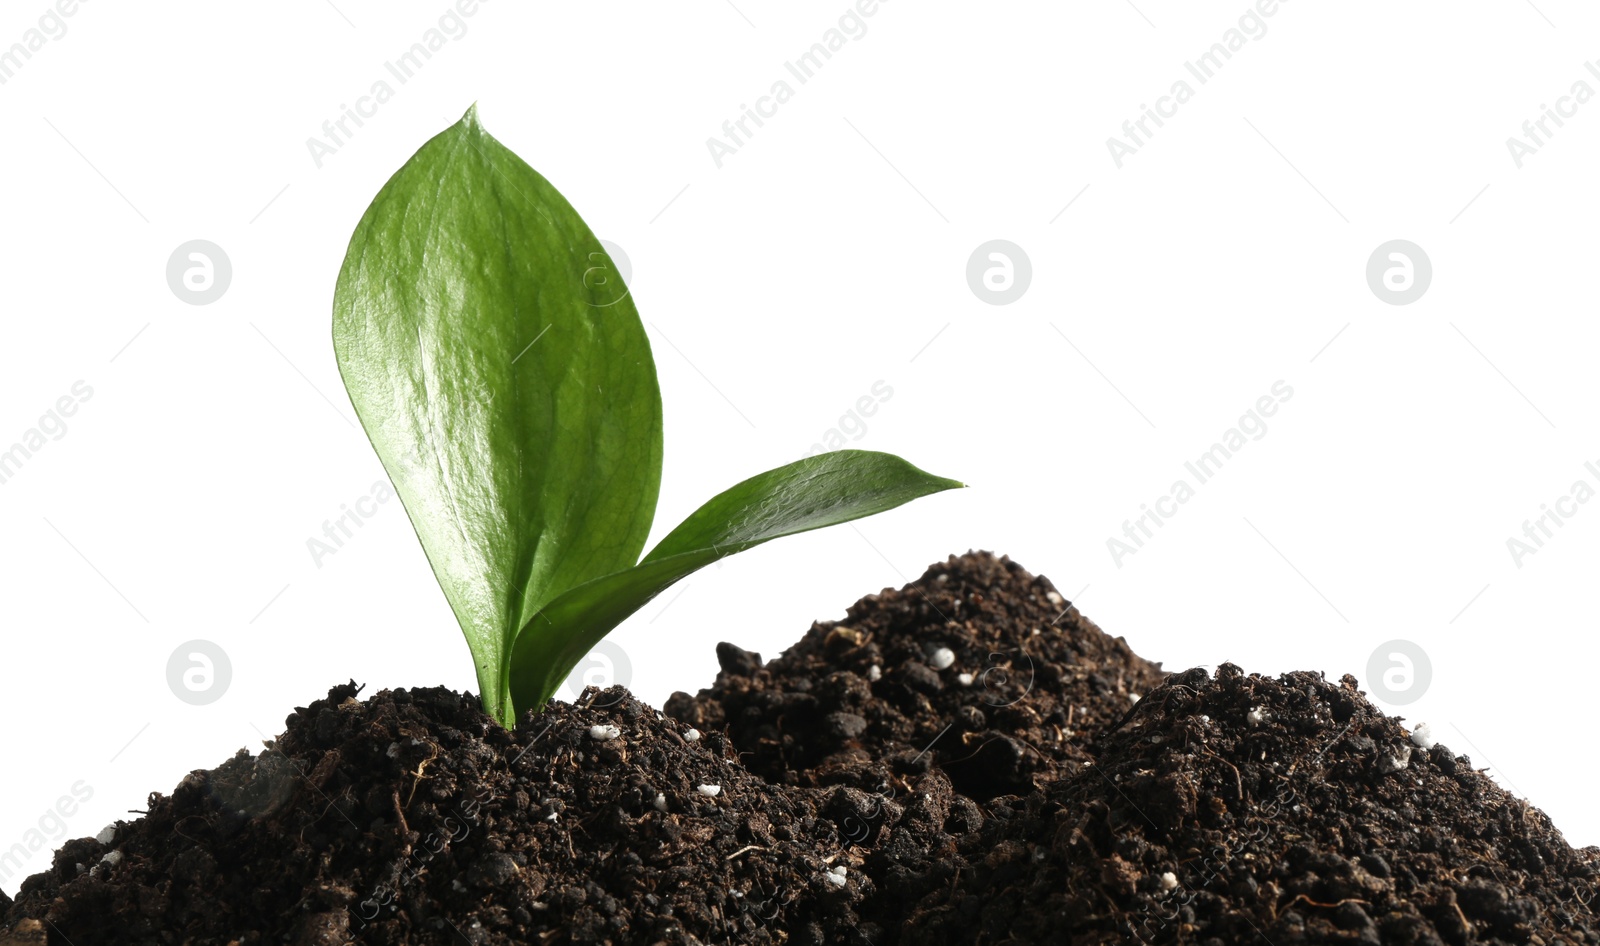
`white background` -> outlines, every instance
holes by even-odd
[[[618,629],[637,692],[652,703],[710,683],[719,639],[775,655],[817,620],[969,547],[1001,551],[1050,578],[1102,626],[1173,670],[1233,660],[1249,671],[1357,673],[1385,640],[1411,640],[1430,656],[1434,679],[1421,702],[1397,708],[1551,815],[1576,845],[1600,842],[1600,815],[1572,763],[1590,752],[1600,504],[1586,505],[1519,568],[1506,544],[1597,462],[1594,279],[1600,104],[1589,103],[1518,169],[1505,141],[1589,72],[1600,15],[1574,0],[1317,4],[1291,0],[1204,86],[1182,68],[1236,24],[1247,2],[888,3],[804,86],[783,69],[845,13],[845,0],[532,5],[490,1],[404,86],[383,69],[450,9],[447,0],[302,0],[275,6],[89,1],[0,88],[3,174],[0,449],[19,438],[80,379],[94,394],[0,489],[2,585],[0,851],[16,843],[79,780],[94,791],[60,838],[92,834],[157,791],[281,731],[284,716],[338,684],[476,686],[465,645],[398,502],[386,504],[338,554],[315,565],[306,542],[384,476],[339,382],[330,341],[330,297],[349,234],[373,194],[415,149],[477,101],[487,128],[557,184],[599,235],[626,249],[666,400],[666,463],[656,538],[716,490],[805,453],[879,379],[894,390],[856,442],[972,484],[869,520],[768,545],[694,576]],[[1106,545],[1281,378],[1294,396],[1137,554],[1115,563]],[[1389,239],[1414,240],[1432,257],[1433,285],[1416,304],[1386,305],[1366,284],[1367,257]],[[165,282],[168,255],[193,238],[223,246],[235,270],[228,293],[210,306],[186,305]],[[1032,258],[1032,286],[1015,304],[987,305],[966,284],[967,257],[989,239],[1012,240]],[[198,637],[229,654],[234,679],[221,701],[191,707],[168,690],[165,665],[176,647]],[[1195,96],[1118,170],[1105,141],[1180,78]],[[781,78],[795,95],[719,170],[705,142]],[[381,78],[394,97],[318,169],[305,142]],[[36,26],[47,0],[4,0],[0,49]]]

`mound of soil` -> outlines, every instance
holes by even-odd
[[[932,566],[917,582],[858,600],[842,622],[816,622],[802,640],[771,662],[728,643],[717,646],[720,669],[713,686],[693,697],[677,692],[665,703],[666,714],[704,729],[726,727],[746,766],[776,784],[831,785],[869,761],[906,749],[929,754],[962,794],[981,801],[1005,794],[1023,794],[1073,772],[1090,759],[1089,743],[1166,677],[1158,665],[1136,655],[1123,639],[1107,636],[1065,599],[1046,578],[1033,576],[1010,558],[970,553]]]
[[[1572,946],[1600,944],[1594,901],[1600,849],[1572,850],[1542,814],[1505,794],[1461,757],[1406,730],[1365,701],[1351,677],[1332,685],[1319,675],[1247,676],[1231,665],[1169,676],[1077,613],[1047,580],[984,552],[937,563],[917,583],[862,599],[841,622],[820,623],[774,662],[723,643],[715,685],[655,712],[617,686],[549,707],[507,732],[482,713],[474,697],[440,689],[382,691],[362,702],[352,682],[292,714],[283,735],[255,757],[243,751],[214,770],[191,772],[169,796],[151,794],[145,816],[61,848],[50,870],[24,880],[15,903],[0,895],[0,946],[234,946],[672,944],[983,944],[1251,946]]]
[[[957,856],[926,864],[916,881],[928,894],[907,916],[906,940],[923,944],[1018,943],[1153,943],[1403,946],[1600,943],[1600,925],[1592,909],[1600,850],[1573,851],[1543,813],[1508,795],[1449,748],[1407,730],[1366,702],[1350,675],[1334,686],[1318,674],[1294,673],[1272,680],[1223,663],[1214,679],[1201,668],[1171,677],[1101,742],[1096,763],[1029,798],[1016,818],[990,820],[983,831],[961,840]]]
[[[151,795],[146,816],[117,826],[109,840],[80,839],[63,846],[51,871],[28,878],[5,915],[15,942],[106,944],[419,944],[784,942],[779,930],[808,931],[810,942],[845,942],[873,932],[852,910],[873,888],[842,844],[823,791],[773,792],[739,764],[721,733],[694,734],[617,689],[588,691],[578,705],[557,704],[511,733],[495,725],[472,698],[441,689],[382,691],[363,703],[351,683],[289,717],[285,734],[255,759],[243,751],[215,770],[190,773],[170,796]]]

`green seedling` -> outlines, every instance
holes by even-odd
[[[519,709],[543,708],[579,661],[616,626],[677,580],[723,557],[776,538],[861,518],[963,483],[933,476],[890,454],[846,449],[801,460],[746,479],[705,503],[640,559],[655,515],[663,457],[662,403],[650,346],[638,313],[601,244],[552,184],[485,131],[474,110],[426,144],[383,186],[354,231],[334,294],[333,341],[341,374],[356,411],[404,506],[473,654],[485,711],[505,726],[515,726]]]

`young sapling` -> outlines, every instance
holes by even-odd
[[[554,186],[483,129],[474,107],[456,124],[426,143],[382,188],[355,229],[334,293],[333,339],[340,372],[358,415],[404,506],[473,654],[484,709],[504,726],[515,726],[519,711],[543,707],[577,664],[610,631],[674,582],[719,559],[780,537],[859,519],[962,484],[926,473],[894,455],[846,449],[802,459],[744,480],[708,501],[640,558],[655,516],[663,454],[662,404],[650,345],[632,299],[599,241]]]

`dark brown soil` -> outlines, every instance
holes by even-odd
[[[1274,681],[1223,663],[1214,680],[1201,668],[1173,676],[1100,743],[1096,764],[1026,799],[1012,819],[991,819],[982,832],[960,839],[957,855],[920,865],[915,891],[899,891],[901,898],[927,891],[906,922],[906,940],[924,944],[1016,943],[1111,944],[1129,943],[1413,945],[1600,943],[1600,925],[1593,911],[1600,849],[1571,850],[1543,813],[1509,796],[1442,743],[1424,751],[1400,724],[1371,707],[1348,675],[1336,686],[1317,674],[1293,672]]]
[[[1078,613],[1046,578],[1034,576],[1007,558],[972,554],[933,565],[915,584],[864,598],[849,609],[844,622],[816,622],[802,640],[770,663],[729,643],[717,645],[720,670],[713,687],[693,697],[677,692],[665,705],[666,714],[702,728],[726,727],[747,766],[774,783],[813,785],[837,781],[837,772],[903,748],[927,752],[962,794],[981,801],[1003,794],[1023,794],[1075,771],[1091,758],[1087,747],[1096,735],[1119,719],[1138,696],[1158,686],[1166,674]],[[954,659],[942,669],[933,657],[943,647]]]
[[[353,683],[294,713],[273,747],[188,776],[170,796],[152,795],[145,816],[119,825],[109,845],[85,838],[64,845],[50,871],[26,879],[14,905],[0,894],[0,944],[214,946],[379,944],[849,944],[853,946],[1034,944],[1532,946],[1600,944],[1594,901],[1600,849],[1572,850],[1542,814],[1507,795],[1446,747],[1415,748],[1407,731],[1366,703],[1350,677],[1335,685],[1314,674],[1250,677],[1230,665],[1168,677],[1070,608],[1053,586],[1004,558],[972,553],[935,566],[915,584],[858,601],[842,623],[821,623],[773,663],[724,643],[716,683],[696,696],[674,694],[664,717],[618,688],[587,691],[576,705],[557,703],[509,733],[481,714],[474,698],[439,689],[382,691],[361,702]]]
[[[560,704],[510,734],[491,722],[471,699],[444,689],[382,691],[363,703],[350,684],[290,716],[285,734],[256,759],[242,752],[213,772],[192,772],[170,796],[152,795],[147,816],[120,826],[109,846],[90,838],[67,843],[50,872],[29,878],[6,918],[21,930],[32,917],[52,943],[292,944],[414,944],[782,942],[776,931],[815,928],[813,940],[849,942],[843,931],[863,930],[852,908],[872,889],[842,845],[834,821],[819,815],[827,800],[818,790],[775,794],[734,760],[724,737],[710,731],[691,743],[680,726],[617,689],[587,692],[590,707]],[[590,728],[611,725],[620,733],[599,741]],[[842,887],[823,876],[841,865],[846,871]]]

